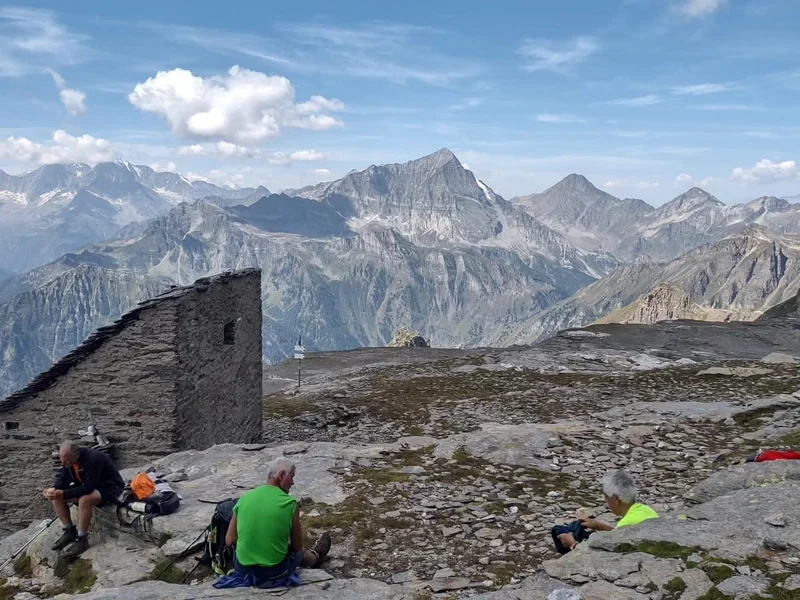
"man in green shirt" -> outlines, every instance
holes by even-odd
[[[304,550],[299,508],[295,499],[288,494],[294,482],[295,465],[286,457],[278,457],[269,467],[267,484],[246,492],[236,504],[226,537],[226,545],[235,545],[235,568],[238,574],[249,575],[261,582],[288,578],[301,566],[312,567],[320,565],[330,551],[331,539],[329,534],[323,534],[312,549]]]
[[[606,503],[610,511],[621,518],[615,527],[621,527],[635,525],[647,520],[657,518],[658,514],[650,507],[636,502],[638,493],[633,478],[626,471],[619,470],[610,472],[603,478],[602,485]],[[580,523],[587,529],[598,531],[607,531],[614,530],[614,526],[600,519],[592,518],[583,518]],[[565,533],[558,536],[559,539],[566,548],[573,549],[579,544],[572,533]]]

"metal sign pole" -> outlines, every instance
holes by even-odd
[[[304,355],[305,349],[302,343],[302,337],[300,336],[297,344],[294,349],[294,358],[298,360],[298,377],[297,388],[299,389],[301,386],[301,377],[302,361],[305,357]]]

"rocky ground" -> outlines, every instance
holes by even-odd
[[[375,350],[311,357],[303,387],[290,380],[291,364],[266,370],[265,444],[243,448],[231,445],[181,453],[157,461],[152,468],[170,477],[184,500],[179,514],[155,519],[146,541],[98,523],[95,546],[80,563],[58,573],[58,560],[46,549],[59,532],[48,530],[6,576],[0,598],[27,598],[94,590],[83,598],[218,598],[229,594],[211,589],[200,570],[193,573],[194,587],[152,580],[180,581],[196,563],[182,559],[163,576],[158,569],[190,543],[209,520],[215,502],[262,483],[269,460],[282,453],[298,463],[295,494],[301,499],[307,538],[331,530],[336,546],[325,571],[336,579],[307,575],[310,585],[290,592],[295,598],[410,599],[473,597],[482,600],[585,599],[713,600],[723,598],[800,598],[800,461],[739,465],[744,457],[765,447],[800,447],[800,375],[795,357],[800,347],[800,331],[791,319],[788,323],[614,326],[567,332],[539,347],[465,352],[421,349]],[[598,479],[612,468],[625,468],[636,476],[644,500],[663,516],[638,527],[594,535],[589,543],[562,559],[552,551],[549,527],[572,519],[579,506],[606,517]],[[35,525],[0,543],[0,561],[35,532]]]

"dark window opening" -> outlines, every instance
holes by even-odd
[[[223,338],[224,344],[229,345],[233,345],[235,342],[235,323],[233,321],[225,324],[223,332]]]
[[[8,431],[13,430],[17,430],[19,427],[19,423],[15,422],[5,422],[5,429]]]

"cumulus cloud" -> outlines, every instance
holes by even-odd
[[[566,114],[558,114],[545,113],[537,115],[537,121],[548,123],[586,123],[585,119],[574,115]]]
[[[314,172],[317,175],[323,177],[329,177],[333,174],[332,173],[329,169],[322,168],[320,169],[315,169]]]
[[[154,171],[159,172],[172,172],[174,173],[178,171],[177,164],[171,161],[164,163],[151,163],[150,166]]]
[[[684,186],[693,186],[695,180],[691,175],[684,173],[680,173],[676,178],[675,183]]]
[[[290,161],[301,162],[312,162],[321,160],[325,158],[324,154],[321,152],[312,149],[310,150],[302,150],[293,152],[289,155]]]
[[[69,113],[73,116],[77,116],[85,114],[86,110],[85,102],[86,94],[79,90],[67,87],[65,80],[59,73],[52,71],[50,72],[55,84],[59,91],[59,95],[62,103]]]
[[[324,154],[318,151],[312,149],[310,150],[301,150],[292,152],[288,154],[281,152],[275,152],[267,158],[270,163],[280,165],[289,165],[296,162],[312,162],[321,160],[325,158]]]
[[[243,145],[258,143],[274,138],[286,127],[317,130],[323,130],[343,126],[342,121],[326,113],[342,111],[345,107],[341,101],[313,95],[307,102],[295,103],[295,89],[289,79],[233,66],[226,75],[202,78],[185,69],[163,71],[137,85],[128,98],[131,103],[141,110],[155,114],[165,119],[177,136],[212,139]]]
[[[560,43],[544,39],[527,39],[517,52],[528,60],[524,70],[533,72],[544,70],[563,74],[568,72],[574,66],[584,61],[599,50],[599,46],[593,37],[576,37]]]
[[[651,94],[637,97],[618,99],[610,101],[611,104],[623,106],[634,107],[647,106],[662,103],[664,99],[657,95]]]
[[[179,147],[177,153],[182,156],[215,156],[227,158],[251,158],[261,155],[258,149],[239,145],[224,141],[220,141],[215,144],[196,144]]]
[[[78,162],[95,163],[109,161],[115,159],[115,153],[109,141],[91,136],[86,134],[78,137],[73,136],[62,130],[58,130],[53,134],[53,144],[43,144],[32,141],[26,138],[10,137],[0,143],[0,158],[10,159],[21,162],[30,162],[40,164],[71,163]]]
[[[673,7],[680,14],[688,18],[694,18],[707,16],[712,14],[722,7],[728,0],[682,0]]]
[[[746,183],[769,183],[791,179],[800,179],[800,164],[793,160],[789,160],[776,163],[768,159],[761,159],[751,168],[746,168],[738,167],[732,170],[731,179]]]

